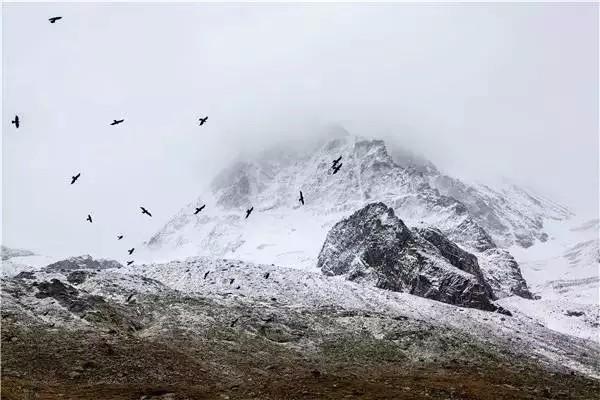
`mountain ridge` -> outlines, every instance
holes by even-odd
[[[304,149],[267,149],[253,160],[237,161],[217,175],[204,195],[184,207],[147,242],[148,249],[172,254],[177,257],[196,256],[234,257],[252,261],[314,269],[317,256],[327,231],[337,222],[368,203],[380,201],[392,207],[397,215],[410,226],[437,228],[451,240],[478,257],[491,258],[491,262],[481,262],[482,266],[491,264],[501,255],[504,264],[514,263],[507,248],[514,245],[526,248],[535,243],[549,240],[543,224],[548,220],[559,221],[568,219],[573,215],[568,209],[512,185],[496,189],[483,185],[470,185],[441,173],[432,163],[407,151],[393,151],[393,158],[383,140],[362,138],[350,135],[342,135],[326,140],[311,151]],[[522,292],[519,282],[497,279],[496,292],[502,296]],[[340,156],[343,165],[338,174],[332,175],[330,170],[331,162]],[[207,209],[199,216],[191,215],[189,209],[207,203]],[[248,220],[243,220],[243,211],[253,205],[256,210]],[[301,206],[298,201],[298,191],[303,190],[306,206]],[[512,273],[502,273],[510,280]]]

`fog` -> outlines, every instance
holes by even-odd
[[[3,8],[2,232],[4,245],[34,249],[44,254],[91,254],[111,257],[122,250],[114,235],[124,233],[131,244],[146,240],[180,208],[198,196],[214,174],[241,151],[258,150],[276,141],[318,136],[329,123],[342,124],[351,134],[386,138],[429,158],[443,171],[478,180],[504,176],[532,188],[590,218],[598,214],[598,6],[593,4],[375,5],[241,5],[5,4]],[[17,113],[23,125],[17,130],[9,123]],[[143,204],[155,217],[144,218],[138,208]],[[83,175],[74,186],[68,182],[78,171]],[[208,115],[208,123],[199,128],[197,118]],[[108,123],[122,117],[126,122],[114,127]],[[96,220],[91,226],[84,220],[89,212]],[[64,16],[53,25],[46,18]]]

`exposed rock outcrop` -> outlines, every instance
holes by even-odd
[[[427,228],[414,228],[413,231],[425,239],[436,247],[444,258],[454,266],[475,276],[480,284],[484,287],[491,298],[495,298],[492,288],[487,283],[481,270],[476,256],[460,248],[458,245],[451,241],[437,229],[429,227]]]
[[[84,270],[99,270],[113,268],[121,268],[122,264],[114,260],[99,259],[95,259],[88,255],[73,257],[50,264],[43,269],[49,271],[61,271]]]
[[[350,280],[364,280],[373,282],[377,287],[397,291],[401,291],[452,304],[492,311],[499,310],[492,302],[492,293],[485,281],[474,256],[461,250],[438,231],[424,230],[422,236],[417,229],[412,232],[395,214],[393,209],[382,203],[371,203],[335,225],[329,232],[318,259],[318,266],[326,275],[344,275]]]

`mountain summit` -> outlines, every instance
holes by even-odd
[[[171,252],[175,256],[203,256],[233,257],[250,261],[314,269],[328,230],[337,222],[369,203],[382,202],[391,207],[396,215],[409,226],[422,228],[433,227],[450,240],[478,257],[501,258],[504,264],[510,265],[511,254],[503,250],[513,245],[526,248],[537,242],[545,242],[549,236],[544,229],[544,221],[568,219],[571,213],[565,208],[514,185],[493,188],[485,185],[471,185],[442,173],[431,162],[400,149],[389,152],[384,141],[361,138],[349,135],[336,135],[311,150],[271,149],[252,160],[238,161],[221,172],[202,196],[185,207],[147,242],[149,249]],[[502,270],[503,279],[487,279],[498,282],[494,292],[505,295],[522,292],[524,284],[519,274]],[[489,271],[498,274],[498,263],[480,262],[484,275]],[[330,170],[332,161],[342,156],[343,167],[334,176]],[[195,216],[189,210],[207,203],[207,214]],[[255,211],[251,220],[244,221],[243,211],[253,205]],[[299,189],[304,195],[306,206],[300,206],[297,199]]]

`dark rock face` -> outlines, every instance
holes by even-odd
[[[15,276],[15,278],[20,279],[35,279],[35,273],[30,271],[23,271],[21,272]]]
[[[100,305],[106,304],[102,297],[90,295],[82,295],[77,289],[70,285],[64,283],[57,279],[53,279],[49,282],[45,281],[38,284],[38,292],[36,295],[37,298],[42,298],[51,297],[58,301],[63,306],[73,313],[80,314],[86,311],[95,309]]]
[[[67,281],[72,284],[76,285],[84,283],[87,278],[90,274],[90,273],[86,271],[82,271],[78,270],[79,271],[74,271],[70,273],[67,277]]]
[[[49,282],[42,282],[37,285],[38,289],[38,294],[37,292],[36,297],[42,299],[47,297],[51,297],[57,300],[61,305],[66,306],[71,305],[73,298],[76,298],[78,294],[78,290],[68,284],[66,285],[58,279],[53,279]]]
[[[401,291],[447,303],[493,311],[499,310],[492,302],[491,290],[485,283],[475,257],[461,250],[437,231],[425,232],[425,236],[421,236],[418,231],[412,232],[395,214],[391,208],[382,203],[371,203],[349,217],[337,223],[329,232],[318,259],[318,266],[326,275],[346,275],[349,280],[372,281],[377,287],[395,291]],[[435,243],[429,242],[428,237]]]
[[[107,260],[101,259],[97,260],[88,255],[83,255],[85,256],[72,257],[49,265],[44,268],[47,271],[60,271],[83,270],[97,270],[113,268],[120,268],[123,266],[119,262],[112,260]]]
[[[413,228],[413,231],[435,246],[446,260],[455,267],[475,276],[480,284],[485,288],[490,298],[494,298],[493,292],[490,286],[485,280],[476,256],[462,249],[443,235],[438,229],[427,227],[429,228]]]
[[[396,217],[393,210],[382,203],[375,203],[365,207],[353,214],[350,218],[335,225],[329,233],[319,256],[318,266],[325,273],[329,275],[338,275],[350,272],[356,257],[356,246],[364,247],[363,257],[368,264],[380,264],[383,269],[393,264],[398,254],[403,251],[406,243],[412,236],[409,230],[400,219]],[[330,238],[335,238],[335,244],[331,243]]]

